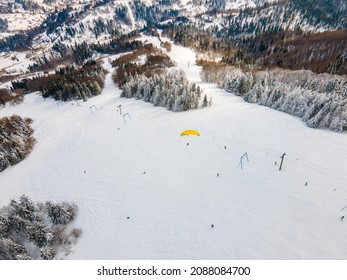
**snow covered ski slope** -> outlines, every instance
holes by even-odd
[[[0,117],[16,114],[32,118],[37,143],[29,157],[20,163],[0,173],[0,205],[6,205],[10,199],[25,194],[37,201],[73,201],[80,207],[74,226],[82,229],[83,233],[70,259],[347,259],[346,220],[339,219],[347,212],[347,175],[347,135],[308,128],[295,117],[256,105],[249,104],[211,84],[202,83],[199,74],[201,68],[195,65],[195,53],[188,49],[174,45],[169,55],[186,74],[189,81],[198,83],[213,103],[211,107],[180,113],[174,113],[142,101],[119,98],[120,91],[111,81],[111,74],[107,75],[105,88],[102,94],[85,102],[79,107],[73,102],[57,106],[56,102],[48,100],[44,101],[33,94],[27,95],[23,104],[0,110]],[[186,129],[197,129],[202,136],[178,137]],[[243,170],[238,166],[240,158],[247,151],[250,162],[244,161]],[[123,113],[131,115],[124,120],[116,109],[121,103]],[[285,152],[283,170],[279,171],[280,156]],[[110,65],[106,58],[103,65],[111,71]],[[89,107],[94,105],[98,109],[92,114]],[[145,38],[159,44],[157,38]]]

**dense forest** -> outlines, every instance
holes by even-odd
[[[143,46],[142,41],[134,40],[138,35],[138,31],[134,31],[129,33],[113,37],[110,41],[102,44],[89,44],[85,42],[80,43],[76,43],[71,46],[67,46],[59,40],[53,45],[53,49],[57,55],[51,55],[50,59],[45,56],[41,59],[35,64],[30,66],[29,67],[31,71],[36,71],[48,68],[46,67],[55,69],[56,65],[63,61],[67,62],[71,62],[79,64],[83,64],[85,60],[92,58],[96,53],[105,54],[116,54],[133,51]]]
[[[324,128],[339,132],[347,131],[347,81],[344,77],[321,74],[318,75],[306,70],[297,71],[281,70],[277,69],[265,71],[251,70],[244,70],[230,66],[212,65],[205,65],[203,71],[202,76],[205,81],[216,83],[222,88],[241,97],[247,102],[259,104],[300,117],[309,127],[316,128]]]
[[[159,75],[155,74],[149,78],[144,75],[140,75],[130,76],[123,87],[122,97],[139,99],[151,103],[155,106],[159,106],[167,108],[169,110],[177,112],[185,111],[191,109],[197,109],[198,107],[201,94],[200,88],[193,84],[192,86],[185,77],[183,72],[177,71],[167,71]]]
[[[193,26],[186,25],[172,26],[173,25],[164,27],[163,36],[167,36],[176,43],[193,48],[198,52],[207,54],[210,53],[220,57],[222,62],[232,65],[256,65],[262,67],[269,67],[273,66],[295,70],[305,69],[310,70],[316,73],[326,73],[343,75],[347,73],[347,30],[327,31],[322,33],[310,34],[303,34],[290,31],[266,32],[252,37],[240,38],[231,40],[224,36],[218,37],[213,35],[213,30],[207,30],[203,31]]]
[[[130,11],[134,15],[136,30],[141,31],[154,26],[164,29],[163,34],[178,43],[195,48],[199,51],[221,53],[224,62],[232,65],[245,64],[256,64],[260,66],[275,66],[290,69],[307,69],[317,73],[346,74],[347,70],[345,65],[347,60],[346,45],[347,39],[345,30],[339,30],[347,27],[347,3],[343,0],[306,1],[300,0],[292,0],[276,1],[271,3],[258,1],[256,7],[243,7],[238,11],[232,10],[226,11],[226,1],[209,0],[205,1],[197,0],[191,1],[194,5],[204,7],[203,12],[194,14],[190,17],[183,13],[183,7],[178,8],[177,1],[167,0],[158,1],[154,4],[146,4],[138,0],[131,1],[129,7],[123,3],[115,4],[105,0],[96,2],[94,7],[86,5],[82,11],[77,12],[68,7],[63,10],[51,13],[40,26],[29,31],[16,34],[0,41],[0,51],[29,49],[36,35],[43,33],[50,34],[54,31],[58,37],[53,47],[54,51],[60,54],[61,58],[71,59],[80,65],[86,59],[91,58],[94,53],[115,53],[119,50],[130,51],[134,50],[137,46],[120,45],[124,25],[131,26]],[[97,39],[103,35],[108,35],[111,41],[103,44],[75,43],[74,39],[77,34],[83,34],[88,31]],[[92,18],[88,24],[79,20],[89,14],[91,10],[100,7],[112,7],[114,15],[106,19],[99,17]],[[328,31],[322,35],[321,31]]]
[[[179,71],[175,71],[167,68],[174,66],[174,64],[169,57],[160,50],[151,44],[148,44],[132,53],[124,55],[112,62],[112,66],[116,68],[113,75],[114,82],[120,86],[123,90],[121,95],[122,97],[139,99],[154,104],[154,106],[161,106],[176,112],[189,110],[198,108],[199,101],[201,96],[201,90],[195,84],[191,85],[185,77],[183,72]],[[167,42],[161,42],[169,51],[171,45]]]
[[[28,197],[23,195],[17,200],[12,199],[7,206],[0,208],[0,260],[52,260],[60,253],[69,254],[72,245],[74,245],[81,234],[81,230],[77,229],[70,229],[66,226],[75,218],[77,210],[77,206],[73,204],[64,202],[60,203],[55,203],[47,201],[46,203],[35,203]]]
[[[347,28],[347,2],[344,0],[322,0],[318,1],[314,0],[291,0],[292,5],[297,9],[302,11],[303,16],[314,24],[318,21],[333,27],[338,28]]]
[[[8,25],[8,21],[4,18],[0,18],[0,32],[3,32],[7,31]]]
[[[112,66],[117,68],[116,69],[113,75],[113,79],[115,83],[122,87],[127,80],[128,76],[134,76],[135,74],[139,74],[144,75],[148,77],[154,75],[155,73],[159,74],[163,72],[162,70],[165,68],[174,66],[174,64],[169,57],[165,54],[159,49],[155,47],[151,44],[146,44],[135,51],[131,53],[120,56],[120,57],[112,62]],[[139,59],[143,56],[143,60]]]
[[[22,102],[23,100],[23,95],[24,91],[22,90],[17,90],[14,92],[11,91],[5,88],[0,88],[0,108],[5,106],[8,103],[14,105]]]
[[[33,135],[33,130],[30,125],[32,122],[32,120],[28,118],[23,118],[14,114],[13,116],[9,117],[0,118],[0,172],[4,170],[8,167],[12,165],[16,165],[30,154],[36,141]]]
[[[104,80],[106,72],[103,68],[92,61],[86,64],[81,68],[75,68],[74,66],[70,66],[58,69],[55,74],[51,74],[43,76],[38,76],[31,79],[26,79],[19,81],[12,81],[12,89],[24,88],[30,92],[41,91],[44,98],[53,98],[56,100],[67,101],[76,99],[80,99],[85,101],[89,98],[100,94],[104,84]]]
[[[259,66],[275,66],[295,70],[305,69],[310,70],[316,73],[347,74],[347,29],[344,30],[330,31],[314,34],[296,35],[291,32],[281,32],[273,34],[268,33],[260,35],[250,39],[246,39],[242,41],[241,45]]]

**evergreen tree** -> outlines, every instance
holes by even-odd
[[[204,96],[202,107],[203,108],[208,106],[208,102],[206,94]]]

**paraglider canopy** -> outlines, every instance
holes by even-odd
[[[200,133],[198,131],[194,130],[187,130],[183,131],[180,135],[180,137],[185,136],[193,135],[200,136]]]

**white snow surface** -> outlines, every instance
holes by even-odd
[[[347,259],[346,222],[339,219],[346,214],[347,196],[347,135],[307,128],[298,118],[257,105],[249,104],[211,84],[201,82],[199,74],[201,68],[195,65],[195,53],[189,49],[173,45],[170,55],[191,82],[197,83],[214,102],[210,108],[175,113],[139,100],[120,98],[120,91],[113,83],[108,73],[103,93],[77,107],[75,102],[68,102],[61,106],[50,100],[43,101],[34,94],[27,95],[23,104],[0,110],[0,117],[16,114],[32,118],[37,143],[28,158],[0,174],[0,205],[7,205],[10,199],[26,194],[36,201],[73,201],[80,207],[74,226],[82,229],[82,235],[69,259]],[[186,129],[200,130],[201,136],[178,137]],[[237,168],[240,158],[247,151],[250,162],[244,162],[244,169]],[[119,104],[123,106],[122,111],[131,115],[125,121],[116,109]],[[286,152],[282,171],[278,171],[280,156]],[[88,108],[94,104],[98,110],[92,114]],[[107,57],[103,66],[111,70]],[[158,43],[157,39],[147,37],[146,39]]]

